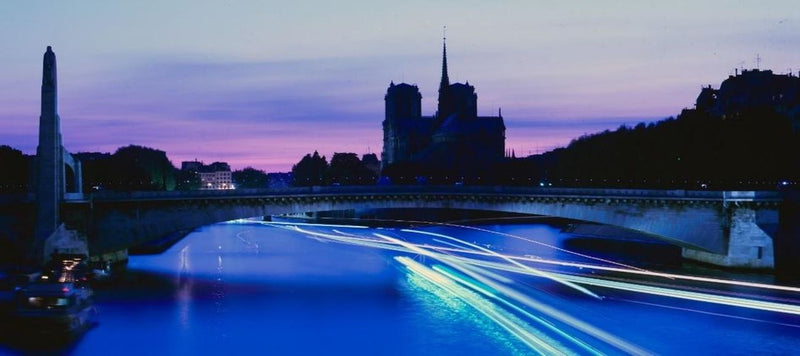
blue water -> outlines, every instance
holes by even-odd
[[[445,264],[420,254],[346,244],[307,233],[376,239],[375,233],[416,243],[453,247],[440,238],[388,228],[302,227],[306,232],[255,223],[230,223],[207,226],[194,232],[160,255],[131,256],[126,277],[112,286],[97,290],[99,324],[61,352],[80,355],[139,355],[255,354],[274,355],[523,355],[537,352],[479,309],[489,304],[535,335],[540,335],[562,352],[584,354],[592,350],[614,354],[627,352],[573,325],[524,305],[517,311],[472,291],[467,294],[480,300],[477,307],[462,296],[424,278],[402,265],[395,256],[407,256],[427,267]],[[538,303],[544,304],[642,351],[663,354],[791,354],[800,351],[800,318],[796,315],[699,302],[597,287],[587,287],[604,298],[596,299],[546,278],[496,271],[508,280],[502,283]],[[428,227],[419,229],[453,236],[476,245],[503,253],[599,264],[606,263],[547,246],[562,246],[568,236],[548,224],[486,225],[480,228],[521,236],[545,245],[479,231],[453,227]],[[766,295],[786,303],[799,303],[797,292],[762,292],[742,287],[718,287],[734,296]],[[522,314],[533,313],[571,336],[558,335]],[[709,291],[711,287],[695,283],[693,291]],[[579,338],[588,349],[569,341],[572,336]],[[568,272],[568,267],[550,266],[548,270]]]

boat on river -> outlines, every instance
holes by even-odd
[[[30,284],[17,291],[16,318],[20,331],[29,334],[42,334],[58,336],[77,336],[90,327],[96,322],[97,312],[93,304],[93,292],[89,287],[70,282],[49,281],[44,275],[39,281]]]
[[[85,272],[85,262],[79,258],[65,258],[56,260],[38,279],[19,288],[16,292],[16,312],[17,324],[25,334],[50,334],[56,336],[77,336],[96,322],[97,312],[93,304],[93,290],[89,287]]]

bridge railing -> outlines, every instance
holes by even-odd
[[[559,196],[592,197],[644,198],[663,199],[690,199],[730,201],[755,200],[772,200],[781,198],[781,193],[772,191],[706,191],[672,190],[616,189],[539,187],[470,186],[445,186],[425,185],[403,186],[378,185],[368,186],[319,186],[272,189],[201,190],[191,191],[146,191],[124,192],[102,191],[85,194],[87,199],[98,200],[159,200],[205,198],[224,198],[270,196],[313,195],[344,195],[405,194],[473,194]]]
[[[67,202],[115,200],[159,200],[205,198],[222,198],[268,196],[313,195],[342,195],[353,194],[357,195],[392,194],[469,194],[518,195],[629,198],[678,199],[689,199],[731,201],[749,201],[782,200],[787,192],[773,191],[711,191],[671,190],[617,189],[541,187],[470,186],[447,186],[425,185],[402,186],[380,185],[368,186],[325,186],[295,187],[276,189],[197,190],[193,191],[141,191],[123,192],[107,191],[91,192],[80,195],[73,194],[65,198]],[[0,194],[0,204],[11,204],[34,201],[35,197],[31,194]]]

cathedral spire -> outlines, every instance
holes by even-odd
[[[442,67],[442,72],[440,86],[439,91],[437,116],[439,117],[439,120],[443,120],[447,116],[448,98],[448,93],[450,84],[449,81],[447,66],[446,45],[446,25],[443,30],[443,44]]]
[[[449,87],[449,81],[447,65],[446,46],[446,37],[443,37],[443,44],[442,67],[442,71],[440,87],[439,91],[441,94],[443,90]]]

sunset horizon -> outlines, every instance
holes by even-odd
[[[60,60],[60,108],[65,147],[74,152],[111,152],[131,144],[164,150],[175,165],[187,160],[226,161],[236,170],[249,166],[269,172],[288,171],[303,155],[317,151],[329,158],[334,152],[381,153],[384,97],[390,82],[416,84],[421,90],[423,115],[435,114],[442,28],[447,25],[451,80],[476,86],[479,115],[496,115],[501,108],[506,125],[506,148],[523,157],[561,147],[583,135],[673,117],[692,105],[702,86],[716,86],[737,70],[760,68],[782,73],[798,71],[789,36],[800,28],[800,20],[773,7],[734,8],[717,3],[644,6],[633,2],[613,8],[587,3],[582,6],[556,6],[489,4],[453,7],[443,4],[354,4],[353,9],[290,5],[274,8],[268,3],[243,3],[218,7],[206,2],[187,7],[176,3],[160,6],[104,5],[93,7],[91,17],[78,6],[51,4],[0,5],[10,17],[4,26],[9,36],[0,43],[6,52],[0,87],[0,118],[6,127],[0,135],[0,143],[35,154],[40,56],[46,46],[52,46]],[[187,18],[218,19],[202,27]]]

